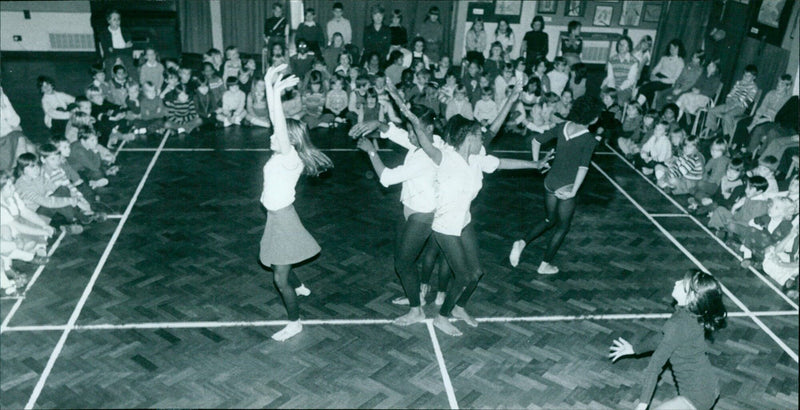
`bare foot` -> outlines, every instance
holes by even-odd
[[[295,288],[295,292],[297,296],[309,296],[311,293],[310,289],[308,289],[302,282],[299,287]]]
[[[407,326],[411,324],[418,323],[424,321],[425,317],[424,312],[420,306],[415,308],[411,308],[408,313],[395,319],[393,323],[400,326]]]
[[[295,321],[291,321],[283,330],[279,331],[272,335],[272,339],[279,341],[284,341],[296,335],[302,331],[302,325],[299,320]]]
[[[461,336],[462,332],[457,329],[448,319],[448,318],[443,316],[439,314],[433,321],[434,326],[450,336]]]
[[[442,305],[446,297],[446,293],[444,292],[437,292],[436,298],[434,303],[436,304],[434,305],[440,306]]]
[[[457,305],[456,305],[451,312],[452,317],[465,321],[466,324],[472,327],[478,327],[478,322],[465,311],[465,309]]]

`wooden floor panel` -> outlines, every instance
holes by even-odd
[[[163,408],[447,408],[447,400],[427,329],[424,325],[402,328],[388,326],[307,326],[304,332],[285,343],[274,342],[269,337],[278,327],[188,330],[184,329],[95,331],[73,333],[39,401],[41,407]]]
[[[0,407],[4,409],[20,409],[25,406],[62,332],[50,331],[41,332],[14,332],[4,333],[0,338]]]

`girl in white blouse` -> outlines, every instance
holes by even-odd
[[[271,337],[278,341],[283,341],[301,332],[302,328],[299,318],[298,295],[307,296],[310,292],[291,270],[293,264],[309,259],[319,253],[320,247],[314,239],[303,226],[293,206],[295,198],[295,187],[301,174],[317,175],[333,165],[330,159],[313,146],[310,141],[307,127],[300,121],[285,118],[281,100],[281,92],[298,84],[299,80],[294,74],[284,78],[282,74],[287,67],[285,63],[275,67],[270,67],[265,75],[266,91],[269,112],[274,128],[270,146],[273,154],[264,167],[264,187],[261,197],[261,202],[268,211],[266,226],[261,240],[259,257],[262,264],[272,268],[274,275],[274,281],[282,297],[290,322],[286,327]]]
[[[486,154],[485,148],[495,135],[518,96],[518,91],[512,95],[488,130],[483,131],[478,123],[457,115],[447,122],[444,144],[434,144],[431,136],[419,120],[403,103],[395,88],[390,86],[389,92],[414,128],[422,149],[438,167],[435,184],[436,208],[432,223],[434,236],[454,274],[455,280],[450,283],[445,300],[433,323],[439,329],[452,336],[458,336],[462,333],[449,321],[449,317],[463,320],[470,326],[477,326],[477,321],[468,314],[464,308],[483,274],[477,257],[479,253],[477,239],[471,220],[470,205],[482,187],[483,173],[491,173],[498,169],[542,169],[549,158],[536,162],[514,159],[502,159]]]
[[[653,106],[653,100],[655,92],[669,88],[673,85],[680,75],[685,65],[684,59],[684,48],[682,43],[679,39],[674,39],[669,42],[666,55],[662,56],[658,63],[652,71],[648,82],[640,86],[638,93],[646,97],[648,105]]]

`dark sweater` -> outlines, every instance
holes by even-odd
[[[527,45],[526,62],[533,62],[538,57],[546,57],[549,50],[549,42],[548,35],[542,31],[528,31],[523,38]]]
[[[663,330],[663,338],[655,349],[645,373],[643,387],[640,399],[640,403],[649,403],[664,365],[670,361],[673,375],[680,395],[688,399],[699,409],[710,409],[719,393],[718,379],[707,356],[707,343],[704,337],[704,329],[702,324],[698,323],[696,316],[683,307],[678,307],[675,312],[665,324]]]

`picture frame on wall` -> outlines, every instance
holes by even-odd
[[[593,20],[593,25],[603,27],[609,27],[611,24],[613,13],[613,6],[607,6],[599,5],[595,7],[595,12]]]
[[[624,1],[622,7],[622,11],[619,24],[621,26],[639,26],[641,19],[643,10],[644,2],[642,1]]]
[[[585,13],[586,7],[586,0],[569,0],[566,2],[564,16],[573,17],[583,17]]]
[[[786,4],[786,0],[764,0],[760,7],[757,18],[758,23],[774,28],[780,28],[780,21],[783,10]]]
[[[662,4],[645,4],[642,16],[642,21],[648,23],[658,23],[660,20],[662,8]]]
[[[522,10],[522,0],[495,0],[493,16],[495,21],[502,19],[506,20],[510,24],[520,24],[520,17]]]
[[[537,14],[556,14],[557,10],[558,2],[555,0],[538,0],[537,3]]]

